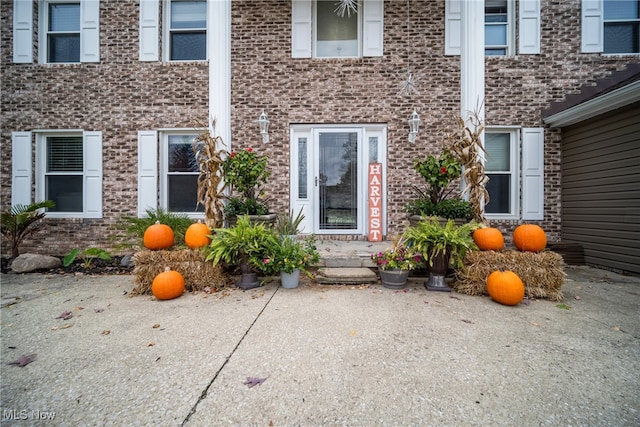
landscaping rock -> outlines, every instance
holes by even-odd
[[[135,265],[133,261],[133,256],[131,255],[124,255],[120,262],[120,266],[123,267],[135,267]]]
[[[45,255],[26,253],[18,256],[11,264],[11,270],[16,273],[25,273],[40,270],[45,270],[59,267],[63,264],[60,259],[56,257]]]

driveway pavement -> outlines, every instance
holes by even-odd
[[[406,291],[392,291],[377,285],[353,286],[319,285],[308,282],[293,290],[281,289],[275,282],[247,292],[235,289],[213,294],[186,294],[175,300],[160,302],[151,297],[130,297],[133,276],[1,275],[1,408],[3,425],[39,425],[74,426],[226,426],[235,425],[384,426],[388,425],[505,426],[639,426],[640,421],[640,279],[586,267],[567,267],[563,304],[542,300],[527,301],[513,308],[500,305],[485,297],[429,292],[423,286],[424,279],[412,279]],[[36,360],[21,367],[12,363],[34,353]]]

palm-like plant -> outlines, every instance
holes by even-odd
[[[26,237],[35,232],[41,227],[41,220],[47,215],[43,209],[55,207],[55,203],[49,199],[44,201],[32,203],[28,205],[18,204],[1,213],[1,234],[7,238],[11,247],[11,260],[19,256],[19,247]]]

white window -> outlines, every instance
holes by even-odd
[[[636,0],[604,0],[604,53],[615,53],[619,54],[630,53],[640,53],[640,1]]]
[[[516,51],[516,31],[518,31],[518,54],[540,54],[540,0],[518,0],[518,24],[516,29],[515,17],[516,13],[516,0],[485,0],[485,23],[484,29],[485,47],[485,54],[502,56],[507,55],[514,55]],[[459,55],[461,39],[462,0],[445,0],[445,55]]]
[[[56,206],[47,210],[50,217],[67,218],[102,218],[102,136],[100,132],[64,131],[36,132],[36,200],[51,200],[55,202]]]
[[[355,57],[382,56],[383,34],[383,0],[363,0],[353,3],[353,8],[340,9],[341,3],[333,0],[292,0],[292,57],[297,58],[351,58]]]
[[[193,142],[197,135],[193,133],[174,131],[161,133],[161,151],[160,199],[162,208],[169,212],[188,214],[194,215],[203,211],[203,206],[197,203],[197,183],[199,171],[193,150]]]
[[[83,0],[79,1],[57,0],[44,0],[39,3],[39,10],[41,14],[39,21],[40,25],[39,55],[41,63],[64,63],[99,62],[99,0]]]
[[[487,0],[485,3],[485,54],[502,56],[507,55],[511,52],[515,36],[512,23],[513,10],[513,3],[506,0],[501,1]]]
[[[173,61],[207,60],[206,40],[207,24],[207,2],[204,0],[168,0],[164,3],[166,14],[165,12],[166,43],[168,47],[165,51],[166,60]]]
[[[485,172],[489,180],[486,186],[490,198],[489,202],[485,207],[485,212],[489,218],[516,218],[518,214],[518,159],[518,134],[516,130],[504,130],[492,129],[485,132],[485,145],[486,153]]]
[[[490,199],[484,208],[488,219],[509,219],[544,220],[544,128],[491,128],[485,131],[485,147],[486,151],[485,172],[490,181],[486,186]]]

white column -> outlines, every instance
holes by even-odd
[[[460,56],[461,82],[461,116],[466,119],[470,113],[478,112],[479,118],[484,121],[484,104],[485,90],[484,81],[485,77],[484,52],[484,0],[462,0],[461,5],[461,52]]]
[[[231,106],[231,0],[208,0],[208,18],[207,41],[209,72],[209,120],[215,118],[215,135],[221,136],[227,150],[231,150],[231,126],[230,122]]]

